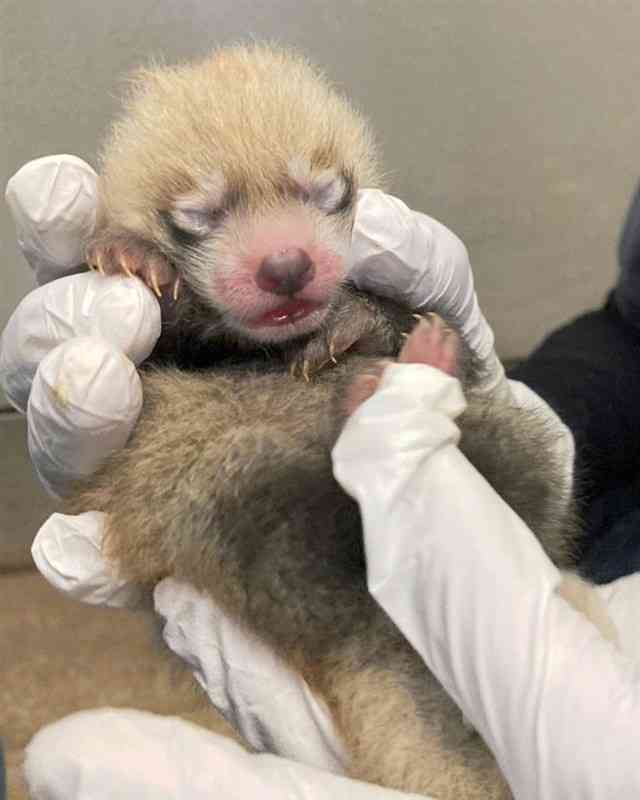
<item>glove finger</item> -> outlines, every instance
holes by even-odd
[[[360,782],[273,756],[249,754],[236,742],[174,717],[165,717],[130,709],[102,709],[76,713],[44,728],[33,738],[26,749],[25,776],[32,797],[50,800],[106,800],[115,797],[157,800],[172,798],[195,800],[237,800],[282,800],[399,800],[419,797]]]
[[[24,165],[7,183],[5,197],[17,231],[19,247],[35,273],[37,282],[41,285],[77,269],[84,262],[86,245],[95,228],[97,197],[97,175],[90,165],[75,156],[65,155],[54,155],[33,160]]]
[[[360,288],[394,298],[415,308],[430,306],[443,313],[448,312],[463,325],[469,316],[476,313],[472,271],[466,246],[454,233],[435,219],[411,210],[401,200],[378,190],[362,190],[358,196],[357,213],[351,249],[349,276]]]
[[[226,798],[260,798],[275,800],[281,795],[270,790],[250,769],[249,756],[239,744],[174,717],[164,717],[131,709],[111,709],[107,708],[76,713],[47,726],[37,733],[26,748],[24,772],[31,796],[51,800],[111,800],[115,797],[143,800]]]
[[[87,604],[115,607],[137,608],[143,603],[144,594],[141,588],[117,577],[112,568],[102,555],[102,544],[104,532],[104,515],[99,512],[89,512],[76,516],[54,514],[42,525],[32,544],[32,556],[39,571],[53,587]]]
[[[416,282],[422,281],[426,283],[431,277],[431,270],[424,266],[430,264],[433,242],[430,233],[416,225],[413,212],[399,199],[378,190],[361,190],[358,195],[356,218],[350,253],[349,278],[361,289],[402,301],[411,303]],[[419,305],[425,302],[421,295]]]
[[[159,583],[154,592],[155,611],[164,619],[163,638],[170,649],[189,664],[196,679],[207,693],[211,702],[257,752],[270,751],[319,768],[340,771],[346,762],[346,756],[329,711],[323,701],[315,697],[302,677],[291,669],[264,643],[236,624],[208,597],[187,584],[169,578]]]
[[[34,380],[27,411],[29,451],[36,471],[45,488],[56,497],[63,496],[69,483],[90,475],[107,455],[125,445],[136,422],[142,405],[142,387],[136,369],[129,359],[106,341],[93,337],[75,338],[55,348],[41,363]]]
[[[505,384],[503,368],[494,350],[494,334],[480,309],[474,287],[473,275],[466,246],[454,233],[435,219],[411,210],[399,199],[378,190],[364,189],[358,195],[357,213],[350,255],[349,277],[359,288],[403,302],[416,310],[426,308],[435,310],[457,325],[465,341],[478,358],[480,368],[479,389],[490,393]]]
[[[38,366],[44,357],[58,345],[75,337],[86,336],[100,337],[122,352],[135,364],[139,364],[149,356],[161,333],[161,317],[159,304],[151,292],[140,280],[117,277],[106,278],[93,272],[65,277],[35,290],[24,298],[12,315],[0,339],[0,381],[7,398],[21,413],[26,410],[32,382]]]

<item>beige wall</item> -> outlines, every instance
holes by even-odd
[[[482,304],[495,327],[500,349],[506,356],[525,352],[552,326],[601,300],[615,273],[615,244],[622,215],[640,169],[637,144],[640,132],[639,73],[640,4],[621,0],[423,0],[109,0],[103,3],[74,0],[0,0],[0,182],[4,182],[26,159],[53,152],[73,152],[92,161],[100,134],[116,107],[112,95],[118,75],[153,52],[180,58],[205,51],[210,44],[249,34],[272,37],[301,46],[346,88],[372,118],[382,141],[395,192],[412,205],[442,219],[461,235],[471,251]],[[0,213],[0,233],[5,259],[0,295],[0,327],[18,300],[31,286],[30,276],[16,249],[6,209]]]

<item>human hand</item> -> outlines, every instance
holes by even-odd
[[[341,744],[326,708],[312,695],[305,682],[261,642],[233,624],[208,597],[187,584],[168,578],[156,585],[152,599],[153,605],[162,622],[162,635],[167,646],[187,664],[213,704],[243,737],[249,746],[259,752],[273,752],[307,764],[340,772],[344,762]],[[56,588],[77,599],[92,604],[131,608],[150,603],[138,587],[120,579],[102,553],[104,515],[96,511],[75,516],[55,514],[42,526],[35,539],[32,550],[34,560],[39,570]]]
[[[479,306],[467,249],[455,234],[435,219],[410,209],[400,200],[379,190],[363,189],[359,194],[352,243],[349,276],[359,288],[408,304],[417,311],[432,310],[456,325],[467,345],[475,355],[481,371],[477,391],[489,393],[508,391],[504,370],[494,348],[494,334]]]
[[[127,709],[106,709],[76,713],[46,727],[35,736],[26,749],[25,776],[32,800],[110,800],[114,797],[166,800],[170,798],[233,800],[237,798],[268,800],[420,800],[416,795],[410,795],[349,779],[337,774],[266,754],[249,754],[233,740],[209,732],[183,720]]]
[[[60,498],[71,482],[90,474],[109,453],[125,444],[138,417],[142,401],[141,385],[135,367],[149,356],[160,334],[160,308],[152,293],[139,281],[125,278],[107,278],[82,270],[83,246],[92,232],[95,215],[96,175],[86,163],[69,156],[53,156],[30,162],[10,179],[6,194],[18,231],[20,245],[41,284],[23,299],[10,319],[0,339],[0,381],[5,394],[16,409],[27,415],[29,450],[37,475],[50,494]]]
[[[631,575],[607,586],[584,587],[591,595],[588,608],[581,598],[577,608],[565,590],[563,576],[550,561],[531,531],[465,458],[457,446],[461,432],[454,422],[466,407],[459,383],[450,373],[451,349],[434,330],[421,322],[406,342],[402,364],[389,364],[356,392],[350,415],[332,453],[334,475],[345,491],[358,502],[362,518],[369,590],[490,747],[517,800],[572,797],[578,785],[591,798],[638,797],[637,759],[640,635],[635,616],[640,594],[640,575]],[[615,628],[617,647],[608,641]],[[607,618],[607,628],[602,627],[602,611]],[[592,609],[598,608],[596,625]]]

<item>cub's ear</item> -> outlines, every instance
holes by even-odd
[[[176,300],[180,286],[180,279],[171,263],[153,246],[134,237],[119,235],[115,237],[102,237],[89,245],[86,252],[86,265],[104,275],[123,275],[140,278],[159,298],[164,290],[169,289]]]

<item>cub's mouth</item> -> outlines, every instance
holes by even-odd
[[[246,334],[255,341],[267,344],[272,343],[281,343],[313,332],[321,326],[329,311],[331,304],[328,300],[324,302],[300,298],[291,298],[268,310],[261,312],[252,318],[243,320],[242,325]]]
[[[249,328],[260,327],[278,327],[291,325],[295,325],[316,312],[321,311],[326,308],[326,304],[302,299],[292,299],[272,309],[271,309],[257,317],[249,323]]]

